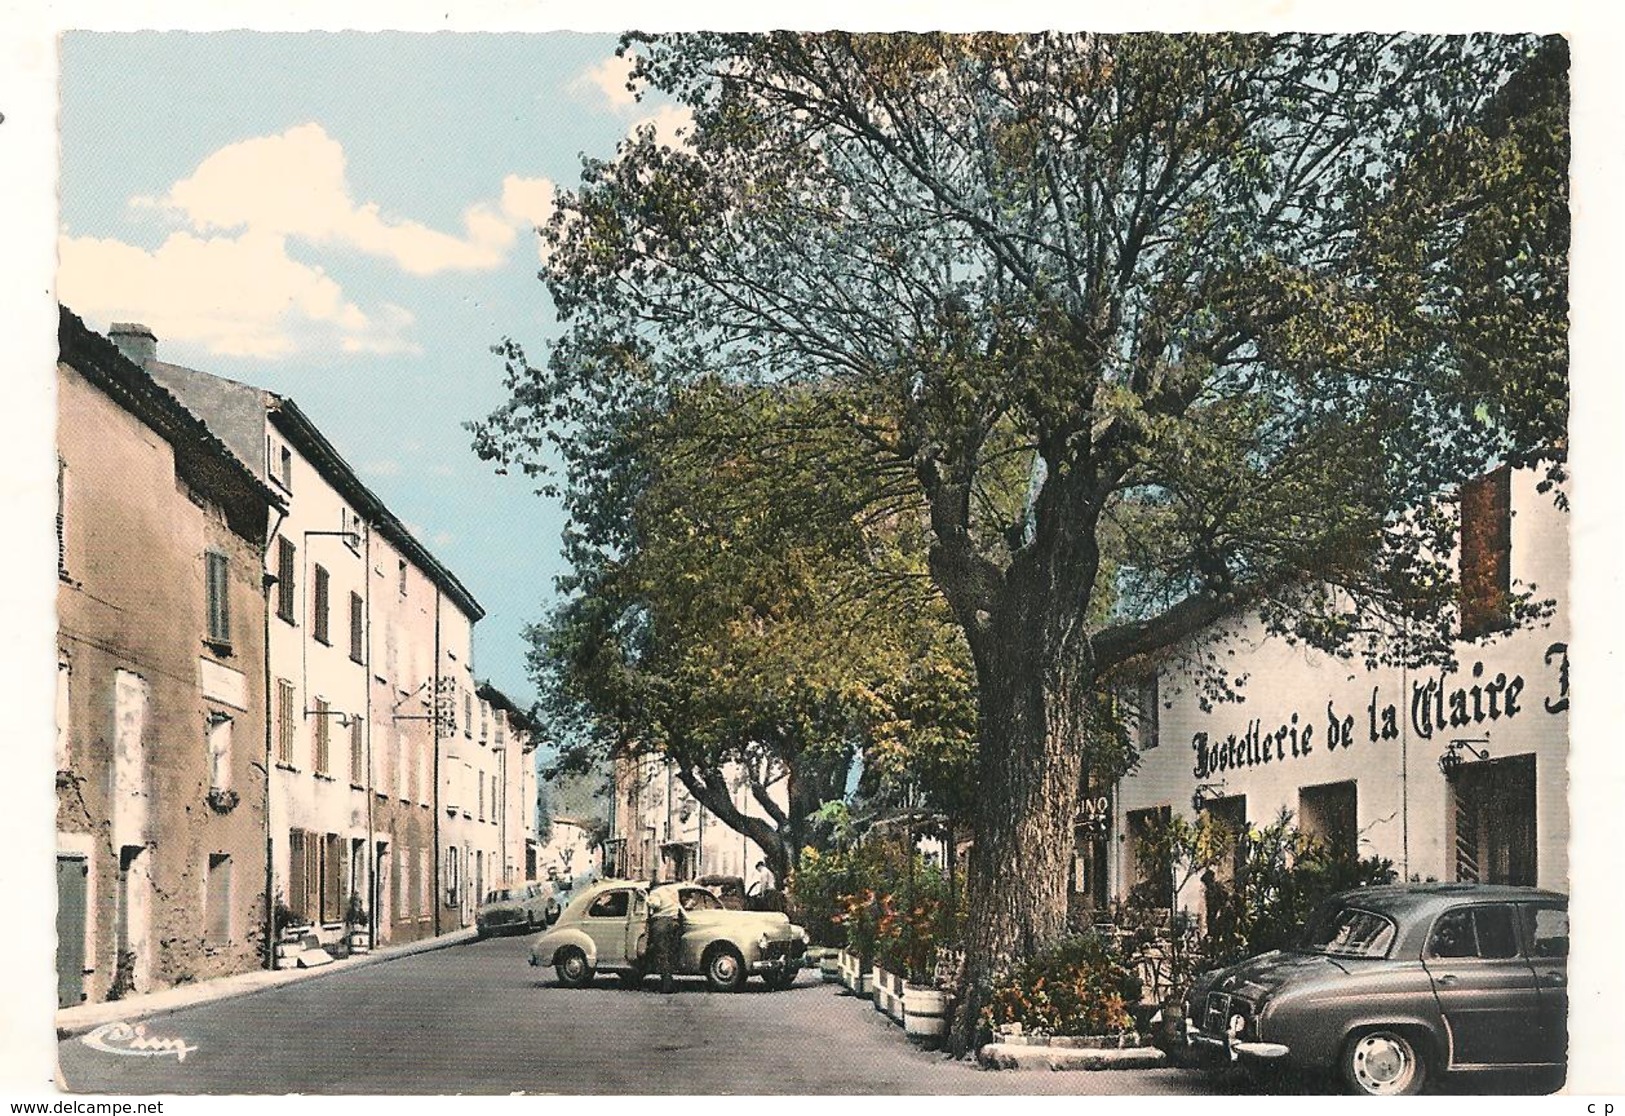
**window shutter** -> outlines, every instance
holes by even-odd
[[[350,658],[355,662],[360,663],[364,662],[364,611],[362,598],[358,593],[350,592]]]
[[[296,598],[296,571],[295,566],[296,552],[294,544],[288,538],[278,538],[278,560],[277,613],[280,618],[291,623],[295,621],[294,602]]]
[[[315,638],[325,644],[330,642],[329,633],[329,573],[322,565],[315,565],[314,570],[314,595],[312,624]]]
[[[230,637],[227,557],[222,553],[210,551],[205,554],[208,637],[211,642],[229,645]]]
[[[290,908],[296,916],[304,919],[309,917],[309,910],[307,898],[307,872],[305,835],[303,831],[296,829],[289,831],[289,879],[287,899]]]

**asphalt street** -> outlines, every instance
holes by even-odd
[[[1175,1069],[1065,1073],[988,1071],[916,1048],[864,1000],[842,994],[807,970],[789,992],[771,992],[754,979],[738,994],[711,993],[700,979],[681,980],[675,994],[624,990],[610,977],[578,991],[557,987],[551,971],[527,966],[529,936],[468,943],[145,1019],[144,1039],[184,1041],[184,1059],[169,1053],[137,1055],[82,1034],[59,1044],[60,1079],[70,1091],[101,1094],[548,1094],[1098,1094],[1203,1093],[1213,1085],[1193,1072]]]

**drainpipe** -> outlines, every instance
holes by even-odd
[[[441,831],[440,725],[439,711],[440,707],[439,673],[441,666],[441,591],[437,583],[435,591],[434,632],[434,658],[431,677],[429,681],[432,705],[431,709],[433,801],[433,891],[431,899],[434,937],[441,934],[441,864],[443,853]]]
[[[378,899],[375,827],[372,702],[373,685],[370,610],[373,573],[371,558],[371,524],[367,523],[363,541],[363,596],[364,748],[365,775],[363,780],[367,822],[363,858],[366,878],[369,946],[375,948],[378,942]]]
[[[277,518],[268,533],[262,553],[262,593],[264,600],[264,618],[262,656],[263,691],[265,698],[263,714],[264,728],[264,789],[265,865],[264,875],[265,929],[264,960],[265,968],[270,970],[275,968],[274,852],[271,822],[273,755],[271,645],[270,633],[272,629],[271,589],[279,580],[265,569],[273,543],[279,538],[279,532],[287,512],[273,509]]]

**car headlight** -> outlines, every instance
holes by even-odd
[[[1232,1039],[1241,1037],[1246,1032],[1247,1020],[1242,1014],[1236,1014],[1231,1016],[1228,1022],[1227,1033]]]
[[[768,934],[764,932],[760,936],[757,943],[758,951],[765,953],[768,948],[770,940]]]

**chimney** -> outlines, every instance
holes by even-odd
[[[152,332],[145,324],[114,322],[109,331],[109,337],[124,356],[137,365],[144,368],[147,363],[156,360],[157,339]]]

